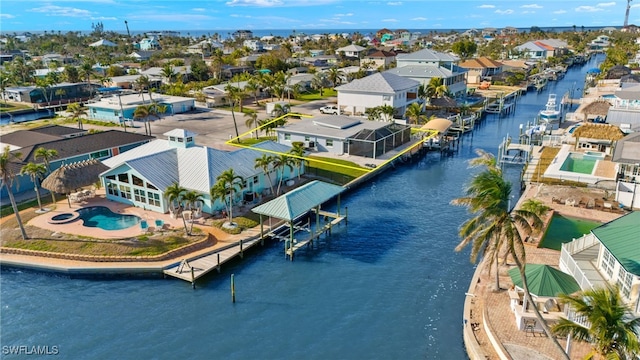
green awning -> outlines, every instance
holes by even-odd
[[[548,265],[534,264],[525,264],[525,274],[527,278],[529,292],[533,295],[540,297],[556,297],[560,294],[572,294],[580,290],[580,286],[572,276],[552,267]],[[514,268],[508,271],[508,272],[514,284],[519,287],[523,288],[521,276],[518,268]]]
[[[253,208],[252,211],[255,213],[290,221],[306,213],[317,206],[326,202],[338,195],[345,190],[343,187],[315,180],[288,192],[268,202]]]

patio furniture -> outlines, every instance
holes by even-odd
[[[607,211],[612,211],[612,204],[609,202],[604,202],[603,205],[604,210]]]
[[[593,198],[589,198],[587,202],[586,208],[589,209],[593,209],[595,206],[595,200]]]
[[[145,220],[141,220],[139,224],[142,231],[144,232],[148,231],[149,227],[147,221]]]
[[[524,319],[524,326],[525,334],[528,330],[529,331],[535,336],[536,320],[534,319]]]

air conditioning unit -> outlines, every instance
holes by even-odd
[[[305,142],[307,143],[305,144],[307,148],[315,148],[315,141],[307,141],[309,142]]]

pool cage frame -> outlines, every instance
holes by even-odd
[[[377,129],[363,129],[351,137],[348,138],[346,143],[347,147],[346,152],[350,155],[372,158],[376,158],[410,141],[411,139],[411,127],[407,125],[393,123],[388,126]]]

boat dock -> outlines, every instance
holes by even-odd
[[[195,281],[199,278],[205,275],[215,269],[220,273],[221,265],[238,256],[242,258],[245,250],[259,243],[263,243],[262,239],[258,236],[249,239],[240,241],[224,248],[218,249],[211,253],[192,259],[183,259],[179,264],[171,266],[163,270],[164,275],[173,277],[190,282],[195,289]]]

